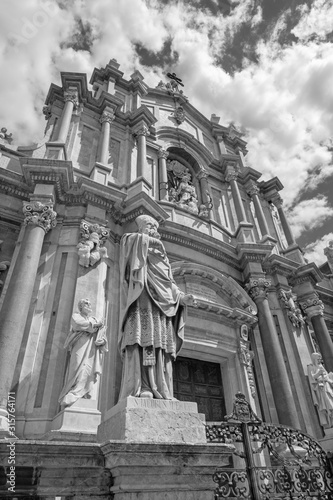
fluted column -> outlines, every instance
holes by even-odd
[[[68,90],[64,92],[64,96],[65,104],[62,113],[57,135],[55,142],[65,143],[66,141],[72,116],[73,110],[78,107],[78,92],[75,90]]]
[[[262,207],[259,196],[259,192],[260,192],[259,188],[256,184],[256,183],[252,181],[252,182],[248,183],[247,186],[247,191],[248,193],[251,197],[253,201],[258,222],[262,236],[269,235],[269,230],[265,216]]]
[[[102,127],[99,145],[98,153],[98,157],[97,161],[102,164],[107,165],[109,158],[109,150],[110,136],[111,124],[114,119],[114,112],[104,110],[100,119],[101,124],[102,122]]]
[[[247,291],[258,307],[258,317],[260,333],[272,390],[277,413],[281,424],[287,425],[295,428],[299,428],[299,422],[297,416],[297,412],[282,351],[274,321],[268,301],[267,290],[271,283],[264,278],[251,278],[246,287]]]
[[[136,130],[137,144],[138,149],[137,156],[137,177],[143,177],[147,178],[146,167],[147,169],[146,163],[147,165],[146,158],[146,138],[149,134],[149,129],[144,123],[140,129]]]
[[[238,222],[246,222],[246,216],[244,208],[239,189],[237,181],[238,173],[234,167],[228,166],[226,173],[225,180],[230,183],[232,194],[235,206],[236,214],[237,214]]]
[[[22,241],[21,246],[8,287],[0,314],[0,417],[6,415],[7,396],[11,385],[18,355],[22,340],[30,305],[44,238],[45,234],[56,225],[56,212],[54,212],[52,203],[44,204],[38,201],[24,202],[23,212],[25,216],[24,223],[27,227]],[[3,427],[0,422],[0,432]]]
[[[308,320],[311,321],[325,366],[327,370],[333,372],[333,343],[331,338],[323,315],[324,313],[324,306],[323,302],[319,298],[315,291],[313,295],[305,300],[300,299],[300,305]]]
[[[166,159],[167,159],[169,155],[168,151],[161,147],[158,151],[159,176],[159,196],[161,201],[167,201],[168,199],[168,181],[167,172]]]
[[[282,198],[278,195],[273,198],[272,197],[272,201],[277,208],[279,215],[281,223],[287,242],[288,246],[294,245],[297,243],[296,242],[292,233],[290,226],[283,209],[283,202]]]

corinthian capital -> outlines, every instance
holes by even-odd
[[[53,204],[44,204],[38,201],[31,202],[23,202],[24,223],[25,225],[32,224],[36,225],[42,228],[47,233],[51,229],[56,226],[56,219],[57,213],[53,209]]]
[[[150,135],[149,129],[147,125],[145,124],[143,124],[139,129],[135,130],[135,135],[138,136],[146,136]]]
[[[250,181],[246,186],[246,190],[247,192],[251,197],[255,195],[259,195],[260,190],[256,183],[254,181]]]
[[[167,159],[169,155],[169,153],[166,149],[162,148],[161,147],[158,151],[158,158]]]
[[[100,123],[102,123],[106,122],[110,124],[114,121],[115,115],[114,117],[114,112],[108,111],[103,111],[102,115],[100,119]]]
[[[323,316],[324,309],[324,305],[317,295],[310,297],[305,300],[301,300],[300,303],[301,308],[306,315],[309,320],[313,317],[316,316]]]
[[[271,285],[271,281],[266,279],[267,278],[251,278],[245,286],[245,288],[247,292],[254,301],[261,300],[263,300],[267,298],[267,288]]]
[[[197,175],[197,179],[200,180],[204,178],[206,179],[208,178],[208,174],[207,170],[203,167],[201,167],[198,174]]]
[[[225,178],[226,182],[230,182],[232,180],[237,180],[238,174],[238,173],[235,167],[228,166],[226,172]]]
[[[78,92],[77,90],[67,89],[69,90],[65,90],[63,94],[64,94],[64,98],[65,102],[67,102],[69,101],[73,103],[75,109],[78,108],[79,105]]]

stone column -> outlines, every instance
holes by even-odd
[[[258,222],[262,236],[263,237],[267,235],[269,235],[269,229],[267,223],[261,204],[259,196],[259,192],[260,192],[259,188],[256,184],[256,183],[252,181],[252,182],[247,185],[247,191],[248,193],[251,197],[253,201]]]
[[[238,222],[246,222],[246,216],[244,208],[239,189],[237,181],[238,174],[235,168],[231,166],[228,166],[227,169],[225,178],[226,182],[229,182],[231,187],[233,199],[234,199],[235,208],[238,220]]]
[[[167,172],[166,159],[167,159],[169,155],[168,151],[162,148],[161,147],[158,151],[159,174],[159,196],[161,201],[168,201],[168,181]]]
[[[114,119],[114,112],[104,110],[100,119],[100,121],[102,124],[102,128],[99,145],[97,161],[102,164],[107,165],[109,158],[109,152],[110,134],[111,124]]]
[[[275,404],[280,423],[289,426],[296,428],[300,427],[296,409],[287,371],[279,340],[273,317],[270,308],[266,289],[270,286],[271,282],[263,278],[250,278],[246,288],[249,294],[256,304],[258,308],[258,317],[260,333],[268,371],[269,375]]]
[[[72,116],[73,110],[78,107],[78,92],[75,90],[68,90],[64,92],[64,96],[65,104],[63,109],[59,126],[57,133],[57,136],[54,142],[66,143],[66,141]]]
[[[202,203],[206,205],[208,208],[208,206],[211,202],[208,196],[209,191],[208,190],[208,183],[207,178],[208,180],[208,174],[206,170],[202,167],[201,167],[197,177],[200,183],[201,194],[202,198]]]
[[[25,216],[24,223],[27,227],[21,244],[21,248],[11,277],[0,314],[0,417],[6,417],[7,397],[13,378],[16,363],[22,340],[30,305],[42,247],[45,234],[56,225],[56,212],[54,212],[52,203],[44,204],[38,201],[24,202],[23,212]],[[0,421],[0,432],[5,430],[4,422]]]
[[[278,195],[273,198],[272,197],[272,201],[276,207],[277,207],[281,223],[287,242],[288,246],[291,246],[296,244],[296,242],[292,233],[290,226],[283,209],[283,202],[282,198]]]
[[[144,123],[141,128],[136,131],[138,151],[137,154],[137,177],[147,177],[146,172],[146,163],[147,165],[146,158],[146,138],[149,134],[148,126]]]
[[[327,370],[333,372],[333,343],[323,316],[324,310],[324,305],[315,291],[313,295],[305,300],[300,299],[300,305],[308,320],[311,321],[325,366]]]

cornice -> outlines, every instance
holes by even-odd
[[[191,308],[191,315],[196,316],[202,319],[202,312],[200,315],[199,310],[202,310],[213,315],[213,320],[214,318],[216,322],[216,316],[220,316],[223,322],[227,323],[231,325],[239,324],[247,324],[251,326],[256,324],[258,320],[257,316],[255,316],[251,313],[239,308],[234,308],[227,306],[215,303],[207,302],[197,298],[197,302],[198,306],[197,308],[198,314],[195,309]]]
[[[312,283],[315,286],[324,279],[324,276],[319,269],[315,263],[310,263],[308,264],[299,266],[290,276],[288,280],[291,285],[293,286],[308,282]]]
[[[267,274],[272,275],[276,274],[281,275],[286,277],[290,277],[293,272],[299,267],[299,264],[286,258],[279,255],[273,254],[265,259],[262,265],[263,269]]]

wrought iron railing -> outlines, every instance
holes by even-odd
[[[213,476],[213,480],[217,485],[215,489],[215,500],[221,499],[276,500],[333,500],[333,473],[330,460],[325,452],[317,442],[310,436],[300,431],[285,426],[270,424],[263,422],[255,415],[243,394],[237,392],[232,415],[226,416],[226,421],[218,423],[211,423],[206,426],[206,432],[208,443],[232,443],[235,447],[233,468],[225,467],[216,470]]]

